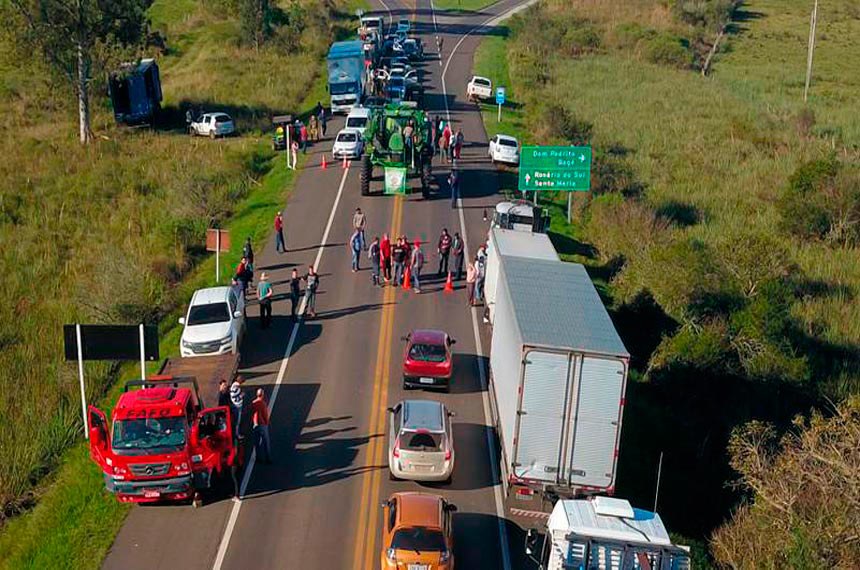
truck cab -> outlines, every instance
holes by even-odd
[[[336,42],[331,46],[327,59],[328,77],[328,89],[330,94],[332,112],[338,113],[347,112],[360,103],[364,94],[364,88],[366,81],[365,44],[359,40],[350,41]]]
[[[194,378],[158,377],[128,382],[111,415],[110,424],[105,413],[91,405],[88,410],[88,423],[91,457],[102,469],[107,490],[123,502],[177,501],[191,499],[199,502],[199,490],[212,488],[218,476],[224,475],[239,459],[233,436],[230,412],[227,407],[204,408]]]
[[[550,224],[550,218],[543,209],[526,200],[504,201],[497,204],[494,210],[490,228],[499,228],[518,231],[538,233],[546,233]]]
[[[526,541],[526,554],[543,570],[587,569],[592,570],[691,570],[689,549],[673,544],[658,513],[633,508],[627,500],[596,496],[592,500],[563,500],[557,502],[549,518],[542,537],[535,529],[528,531]]]

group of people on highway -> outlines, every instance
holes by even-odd
[[[434,154],[441,155],[445,163],[452,163],[456,160],[460,160],[462,148],[464,144],[464,135],[461,128],[453,129],[450,121],[446,121],[437,115],[432,123],[433,127]]]

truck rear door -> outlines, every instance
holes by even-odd
[[[568,355],[548,352],[530,351],[526,353],[523,380],[521,387],[521,400],[518,435],[514,460],[514,473],[516,477],[555,483],[560,476],[562,443],[568,397],[568,386],[570,359]]]
[[[576,400],[573,405],[573,418],[570,423],[569,448],[567,455],[570,459],[568,475],[569,484],[573,486],[584,486],[607,488],[613,486],[616,461],[616,449],[621,421],[621,405],[625,387],[626,365],[622,360],[606,359],[587,356],[583,358],[576,384]]]

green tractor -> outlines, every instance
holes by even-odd
[[[400,102],[372,108],[368,125],[364,133],[366,146],[361,173],[361,195],[369,195],[374,166],[382,166],[385,181],[384,194],[404,194],[408,192],[407,183],[410,176],[420,176],[422,193],[425,198],[429,196],[432,179],[432,169],[433,147],[431,122],[427,114],[418,108],[414,102]],[[412,131],[412,144],[408,144],[403,134],[411,125]]]

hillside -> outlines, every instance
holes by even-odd
[[[613,308],[613,317],[634,357],[637,381],[630,387],[619,469],[619,494],[645,506],[653,502],[658,457],[665,453],[659,507],[670,527],[692,539],[706,539],[728,519],[739,502],[757,496],[750,489],[731,485],[740,477],[729,460],[729,435],[752,419],[775,423],[777,435],[789,427],[792,416],[820,409],[832,415],[835,405],[860,392],[860,305],[855,301],[860,283],[860,236],[856,231],[860,205],[860,79],[853,63],[860,58],[860,47],[850,39],[860,32],[858,5],[847,0],[822,5],[809,105],[802,101],[810,3],[801,1],[751,0],[736,7],[706,79],[698,70],[716,33],[706,10],[730,6],[729,2],[547,0],[510,21],[504,37],[487,38],[476,56],[477,71],[508,87],[511,104],[497,124],[495,105],[483,110],[488,131],[515,134],[526,144],[590,143],[596,150],[590,203],[578,198],[573,226],[564,221],[566,196],[542,196],[553,213],[552,237],[567,259],[585,262]],[[853,507],[847,499],[836,506],[839,521],[850,520]],[[507,191],[515,191],[516,179],[507,176]],[[687,11],[704,5],[704,15]]]

